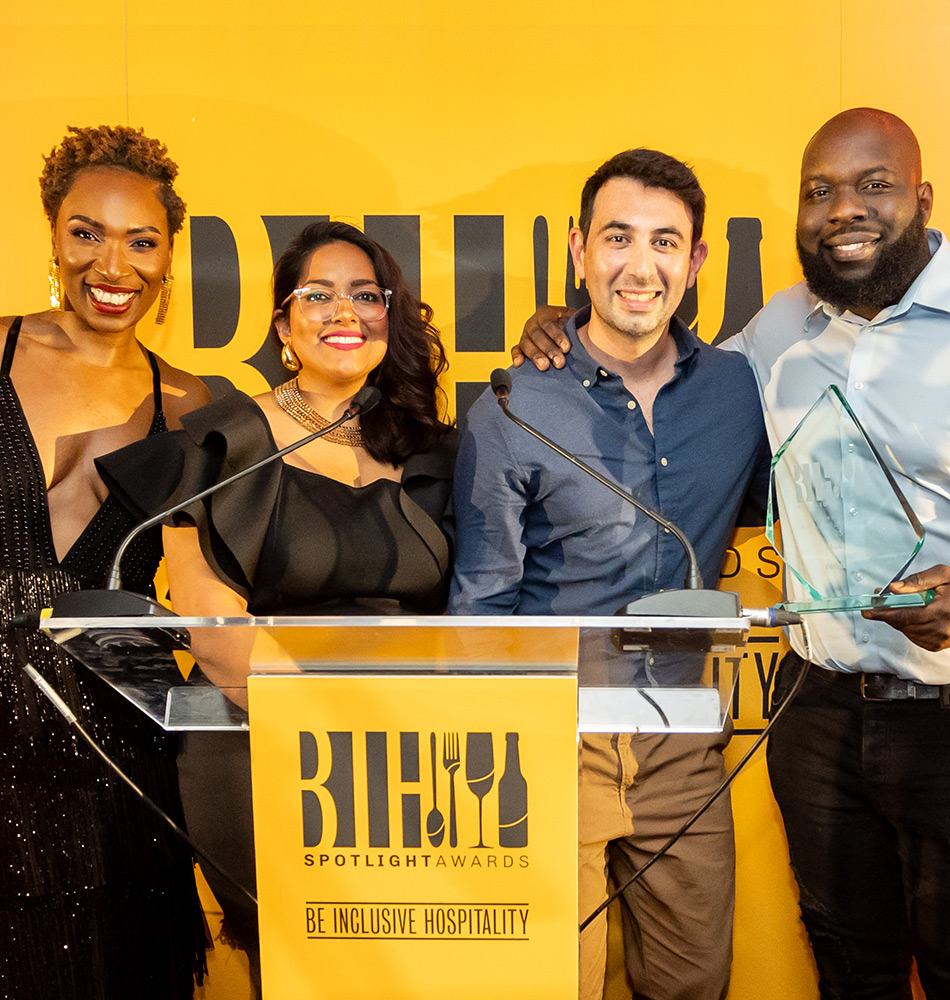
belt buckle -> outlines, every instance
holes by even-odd
[[[868,693],[867,684],[868,678],[878,676],[873,674],[869,675],[863,672],[859,676],[859,688],[862,699],[866,701],[886,701],[890,699],[873,695]]]

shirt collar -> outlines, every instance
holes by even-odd
[[[907,311],[915,304],[928,308],[950,313],[950,245],[945,235],[940,231],[927,229],[928,241],[931,252],[931,259],[897,305],[892,308],[891,316],[897,316]]]
[[[882,323],[904,315],[915,305],[950,313],[950,244],[944,234],[938,230],[928,229],[927,233],[931,259],[905,293],[899,302],[880,311],[869,324]],[[815,300],[815,304],[806,317],[803,325],[806,330],[811,319],[821,312],[832,319],[841,316],[843,311],[820,300]]]
[[[603,377],[601,373],[603,369],[591,356],[582,343],[577,331],[590,321],[591,306],[587,305],[576,312],[569,320],[565,327],[565,332],[571,343],[571,348],[567,356],[567,365],[580,382],[591,385]],[[676,343],[678,356],[675,363],[678,368],[686,364],[700,349],[700,340],[675,314],[670,321],[670,331]]]

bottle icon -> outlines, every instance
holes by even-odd
[[[526,847],[528,840],[527,815],[527,783],[521,771],[519,751],[519,733],[509,732],[506,736],[506,751],[504,772],[498,784],[499,838],[499,846],[513,848]]]
[[[761,220],[757,218],[731,217],[727,225],[727,238],[729,248],[723,318],[722,325],[712,343],[716,345],[742,330],[763,305],[760,247],[762,236]]]

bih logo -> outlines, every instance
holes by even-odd
[[[390,802],[390,752],[398,742],[401,814],[395,839],[405,848],[423,847],[423,834],[431,846],[440,847],[445,840],[454,849],[459,843],[457,796],[469,792],[478,799],[478,843],[463,846],[522,848],[528,844],[527,783],[521,769],[518,732],[505,733],[505,765],[495,786],[495,734],[488,732],[459,732],[428,733],[371,731],[360,734],[348,731],[312,733],[300,731],[300,779],[312,786],[302,789],[303,847],[316,847],[329,842],[336,848],[357,847],[356,795],[365,797],[368,826],[368,848],[394,847]],[[498,828],[486,830],[483,813],[484,800],[493,790],[497,796]],[[365,741],[365,772],[357,774],[354,764],[354,739]],[[421,747],[427,743],[427,774],[423,777]]]

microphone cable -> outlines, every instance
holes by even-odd
[[[728,788],[765,741],[775,723],[779,720],[798,693],[809,671],[811,650],[806,624],[803,620],[800,624],[806,652],[798,676],[782,702],[771,717],[765,728],[735,767],[707,799],[645,863],[624,882],[586,918],[579,925],[580,933],[607,908],[614,900],[618,898],[655,863],[667,853],[674,845],[708,810]]]
[[[192,840],[188,834],[159,806],[113,761],[84,728],[64,700],[28,660],[25,649],[20,649],[23,671],[82,739],[137,796],[140,800],[169,826],[175,835],[188,845],[194,854],[207,864],[256,905],[258,900],[240,881],[221,866]]]
[[[382,399],[379,390],[371,386],[363,386],[354,396],[344,414],[327,426],[281,449],[255,464],[138,524],[122,539],[113,558],[104,591],[93,593],[130,596],[146,605],[146,613],[175,616],[152,600],[121,590],[120,564],[126,548],[140,532],[159,523],[167,517],[255,470],[322,436],[348,420],[373,408]],[[19,634],[16,646],[25,673],[82,739],[133,792],[200,858],[257,906],[257,899],[240,881],[216,862],[116,764],[86,731],[63,699],[30,662],[25,643]],[[35,627],[37,623],[32,614],[20,612],[8,623],[15,628]],[[137,608],[124,607],[119,610],[112,609],[111,614],[144,613]],[[68,592],[64,595],[90,593],[81,590]],[[73,609],[73,614],[83,613]]]

